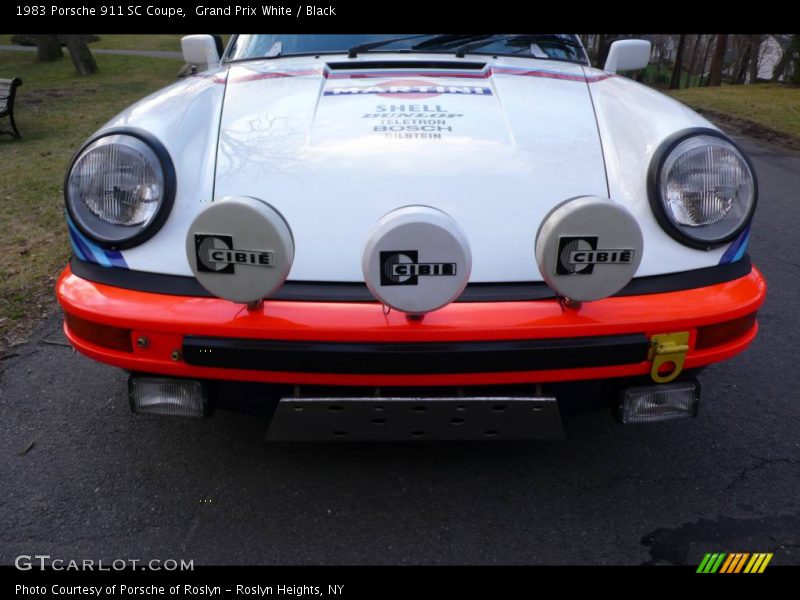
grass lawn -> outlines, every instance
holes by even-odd
[[[0,254],[0,346],[3,339],[13,342],[20,327],[48,312],[54,304],[53,287],[56,275],[65,264],[70,253],[63,213],[63,177],[72,154],[85,139],[105,122],[133,102],[175,80],[177,69],[175,61],[153,58],[95,55],[100,72],[87,78],[75,75],[70,58],[47,64],[37,64],[33,54],[17,52],[0,52],[0,77],[20,76],[25,84],[18,90],[15,115],[23,140],[13,140],[8,136],[0,136],[0,229],[4,232],[5,251]]]
[[[137,35],[115,34],[98,34],[101,40],[90,44],[90,48],[95,49],[151,50],[158,51],[166,51],[181,52],[180,41],[184,34],[157,34]]]
[[[726,85],[710,88],[693,88],[668,92],[675,98],[693,108],[721,113],[733,117],[753,122],[763,127],[789,136],[800,141],[800,87],[777,84],[757,84],[755,85]]]
[[[107,49],[168,51],[181,52],[180,41],[184,34],[141,34],[137,35],[121,34],[97,34],[101,39],[97,42],[90,43],[90,49]],[[0,35],[0,45],[12,45],[10,34]],[[231,34],[222,34],[223,41],[226,45]]]

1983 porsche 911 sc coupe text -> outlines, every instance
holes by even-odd
[[[184,57],[197,68],[192,75],[146,98],[108,122],[77,151],[65,179],[65,198],[73,256],[56,285],[67,336],[80,353],[130,372],[129,397],[134,412],[205,417],[218,407],[271,416],[269,439],[479,439],[549,438],[562,436],[561,413],[610,406],[623,424],[696,415],[701,394],[696,375],[703,367],[741,353],[757,335],[756,313],[766,294],[766,283],[745,252],[758,193],[753,166],[737,144],[705,119],[669,98],[616,73],[645,67],[651,46],[641,39],[614,42],[603,70],[591,68],[578,36],[533,34],[455,35],[402,35],[235,35],[220,58],[213,36],[189,36],[183,39]]]

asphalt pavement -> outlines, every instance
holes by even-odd
[[[761,192],[749,253],[769,281],[768,299],[760,314],[760,335],[748,351],[728,362],[710,367],[702,374],[703,398],[698,419],[639,426],[619,426],[604,412],[566,418],[567,439],[556,442],[500,443],[266,444],[264,420],[222,412],[207,420],[185,420],[131,415],[127,407],[125,374],[75,354],[64,341],[56,314],[0,364],[0,564],[10,564],[18,554],[46,554],[67,559],[191,559],[201,564],[698,564],[705,552],[776,552],[772,564],[800,564],[800,388],[798,362],[800,271],[798,243],[800,224],[800,156],[749,138],[738,138],[756,164]]]

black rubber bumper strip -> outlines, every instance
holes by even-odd
[[[185,336],[183,346],[183,357],[186,363],[194,366],[292,372],[358,374],[430,374],[528,371],[637,364],[647,359],[648,341],[644,334],[612,336],[550,339],[473,342],[378,343],[282,341]]]
[[[203,297],[213,297],[194,277],[162,274],[110,267],[83,261],[74,256],[71,260],[72,272],[79,277],[94,282],[131,290],[169,295]],[[663,275],[634,278],[616,296],[644,295],[680,291],[709,286],[738,279],[749,274],[752,267],[748,255],[740,260],[729,264]],[[279,300],[323,302],[377,302],[364,283],[287,281],[272,298]],[[506,283],[470,283],[456,302],[489,302],[522,301],[551,299],[557,296],[544,282],[510,282]]]

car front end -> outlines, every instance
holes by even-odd
[[[419,36],[387,43],[379,36],[292,52],[293,36],[242,36],[233,39],[222,64],[158,92],[111,120],[78,151],[66,176],[65,191],[73,258],[57,282],[67,338],[85,356],[130,371],[129,396],[135,412],[205,416],[224,408],[271,416],[271,439],[505,439],[561,437],[560,413],[610,406],[621,422],[655,421],[697,415],[700,390],[696,375],[706,366],[738,355],[753,341],[767,284],[745,252],[758,193],[754,169],[741,149],[708,121],[674,101],[625,78],[589,67],[576,38],[537,36]]]

